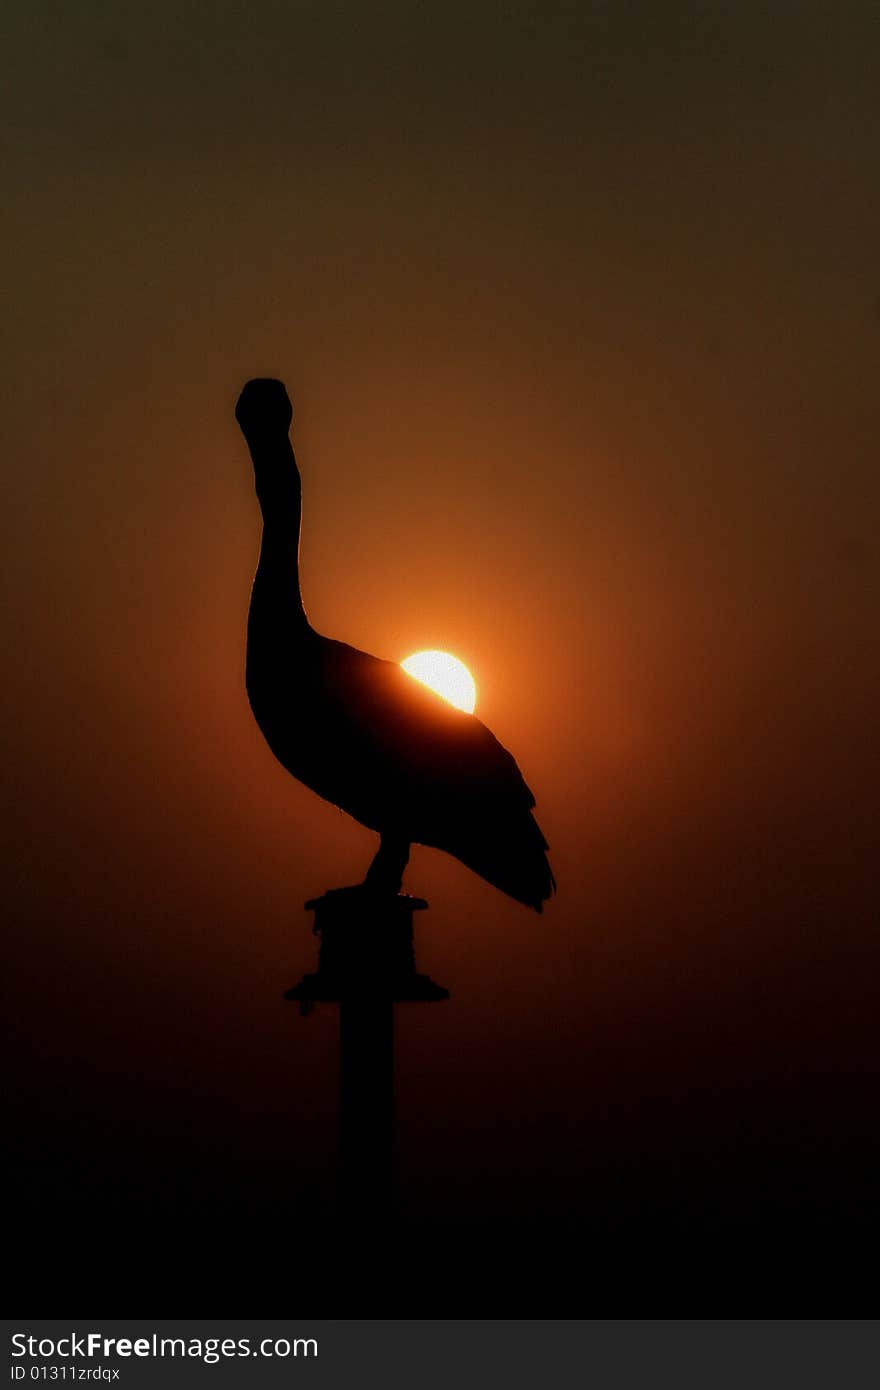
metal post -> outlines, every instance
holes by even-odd
[[[412,914],[429,906],[426,901],[401,894],[390,898],[361,885],[331,891],[306,903],[306,908],[315,911],[315,933],[320,936],[319,969],[285,992],[285,998],[299,1003],[301,1013],[308,1014],[318,1001],[340,1003],[339,1100],[339,1212],[351,1227],[385,1222],[391,1212],[394,1074],[394,1002],[404,1000],[430,1002],[448,998],[449,992],[415,971]]]
[[[339,1180],[340,1209],[348,1218],[365,1222],[386,1219],[391,1209],[394,1072],[393,1002],[389,997],[343,996],[340,1001]]]

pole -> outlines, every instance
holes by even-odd
[[[393,1003],[390,997],[366,997],[353,994],[340,998],[339,1191],[341,1212],[350,1220],[365,1224],[381,1223],[390,1213],[392,1188],[392,1155],[394,1087],[394,1052]]]
[[[334,890],[306,903],[306,908],[315,912],[314,932],[320,937],[318,972],[307,975],[283,997],[299,1003],[301,1014],[308,1014],[317,1002],[339,1002],[339,1214],[349,1226],[383,1225],[391,1215],[394,1078],[394,1005],[396,1001],[434,1002],[448,998],[448,991],[415,970],[412,914],[429,906],[424,900],[401,894],[389,897],[362,885]]]

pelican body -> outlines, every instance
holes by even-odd
[[[477,717],[457,709],[392,663],[321,635],[309,623],[302,602],[299,573],[301,481],[289,435],[293,410],[282,382],[260,378],[246,383],[235,412],[250,451],[263,521],[262,541],[248,616],[246,678],[248,696],[255,719],[276,759],[298,780],[380,836],[380,845],[364,883],[397,894],[412,842],[435,847],[452,854],[494,886],[538,911],[556,887],[546,854],[547,845],[531,813],[535,802],[514,760]]]

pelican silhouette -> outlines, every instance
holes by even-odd
[[[380,835],[380,846],[364,881],[372,889],[397,894],[413,842],[445,850],[509,896],[539,911],[556,886],[546,854],[547,844],[530,811],[536,803],[513,758],[476,716],[461,712],[394,664],[318,634],[309,623],[302,604],[299,575],[301,481],[289,435],[293,411],[282,381],[255,378],[244,385],[234,413],[250,450],[263,520],[262,542],[248,616],[246,685],[253,714],[272,752],[288,771],[316,793]]]

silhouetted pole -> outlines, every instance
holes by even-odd
[[[339,1208],[349,1217],[383,1217],[390,1211],[392,1190],[394,1061],[393,1001],[389,998],[366,998],[351,995],[340,999],[339,1032]]]
[[[304,1015],[319,1001],[340,1003],[339,1100],[339,1212],[349,1224],[370,1224],[384,1221],[390,1213],[392,1198],[393,1102],[394,1092],[394,1003],[400,1000],[430,1002],[448,998],[448,992],[415,970],[412,914],[429,906],[424,900],[401,894],[391,897],[362,885],[330,891],[305,905],[315,912],[315,933],[320,936],[319,969],[284,994],[287,999],[298,1001]]]

